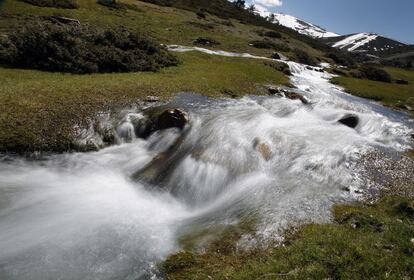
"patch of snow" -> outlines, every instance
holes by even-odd
[[[340,35],[332,32],[327,31],[320,27],[310,23],[301,20],[293,16],[285,14],[279,13],[274,13],[275,18],[274,22],[297,31],[298,32],[305,35],[316,38],[321,38],[336,37]]]
[[[349,51],[353,51],[361,47],[378,38],[379,35],[371,33],[359,33],[347,37],[344,39],[334,44],[333,47],[339,48],[341,49],[345,49]]]

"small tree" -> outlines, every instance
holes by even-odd
[[[233,2],[233,5],[240,9],[245,9],[246,5],[245,1],[243,0],[237,0]]]
[[[276,20],[275,14],[271,13],[267,18],[267,22],[268,21],[272,23],[274,23]]]
[[[253,14],[256,12],[256,8],[254,4],[251,4],[247,9],[247,11]]]

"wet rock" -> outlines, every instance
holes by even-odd
[[[136,136],[142,138],[146,138],[156,131],[161,130],[172,128],[177,128],[181,130],[189,123],[189,117],[187,113],[181,109],[173,108],[158,107],[154,107],[144,111],[144,118],[139,119],[133,122],[135,128],[135,132]]]
[[[176,163],[181,161],[185,157],[188,155],[190,147],[183,147],[184,141],[189,132],[188,129],[178,137],[176,141],[169,146],[167,150],[157,155],[153,158],[151,162],[142,169],[137,171],[133,174],[131,178],[136,181],[147,182],[145,183],[156,185],[154,184],[159,184],[173,172]]]
[[[261,139],[255,138],[253,144],[253,148],[259,152],[266,161],[269,161],[272,157],[272,152],[269,146],[265,143],[260,140]]]
[[[359,117],[356,115],[352,114],[348,114],[339,120],[338,119],[338,123],[342,124],[351,128],[356,128],[356,127],[359,123]]]
[[[398,79],[395,81],[397,84],[407,85],[410,83],[406,80],[402,79]]]
[[[55,23],[66,24],[70,24],[79,25],[81,24],[79,20],[62,16],[58,16],[55,15],[47,17],[49,20]]]
[[[166,129],[171,128],[177,128],[182,129],[188,124],[189,120],[188,114],[182,110],[180,109],[167,109],[160,114],[157,119],[155,129],[158,130]]]
[[[278,54],[280,53],[274,52],[271,56],[272,59],[276,59],[280,60],[281,58],[282,57]]]
[[[401,107],[402,109],[410,111],[414,111],[414,108],[406,104],[403,104]]]
[[[268,89],[269,94],[287,98],[293,100],[299,100],[304,104],[306,105],[310,103],[310,101],[304,96],[292,90],[285,88],[284,88],[269,86]]]
[[[300,94],[295,92],[285,92],[285,97],[292,100],[300,100],[304,105],[309,104],[309,100],[307,98]]]
[[[267,88],[270,95],[280,95],[281,93],[281,89],[277,87],[269,86],[267,87],[269,88]]]
[[[145,102],[151,102],[149,103],[158,102],[160,101],[160,98],[156,96],[147,96],[145,100]]]

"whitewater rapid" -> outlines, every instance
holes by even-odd
[[[329,82],[330,74],[314,71],[294,62],[287,62],[293,74],[291,81],[311,102],[309,106],[286,98],[249,96],[241,99],[211,99],[192,93],[182,93],[168,105],[181,108],[189,113],[191,122],[184,132],[173,129],[157,132],[145,140],[134,137],[131,120],[142,117],[138,109],[127,111],[123,117],[116,119],[116,131],[124,143],[94,152],[44,156],[36,160],[4,155],[0,157],[0,279],[148,279],[155,276],[156,263],[179,249],[178,239],[193,230],[237,223],[241,218],[252,216],[259,218],[258,234],[264,238],[275,238],[280,230],[291,224],[310,221],[327,223],[330,218],[329,210],[333,203],[353,201],[360,195],[355,190],[364,190],[358,171],[353,163],[361,154],[372,149],[400,151],[410,148],[411,121],[403,115],[384,108],[380,105],[351,96]],[[145,176],[158,180],[133,179],[133,175],[142,170],[158,155],[175,143],[179,143],[176,152]],[[337,120],[349,113],[358,115],[361,121],[355,129],[338,124]],[[232,53],[228,56],[240,56],[246,58],[264,58]],[[266,157],[256,144],[262,144],[266,147]],[[204,51],[191,48],[184,49],[176,47],[180,51]],[[343,191],[346,186],[352,191]],[[229,55],[225,51],[218,55]]]

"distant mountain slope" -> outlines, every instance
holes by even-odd
[[[397,50],[407,45],[398,41],[373,33],[358,33],[348,35],[324,39],[326,43],[334,47],[338,48],[352,52],[366,52],[372,54],[381,56],[382,53],[388,53],[394,49]]]
[[[274,13],[274,22],[286,27],[290,28],[302,34],[315,38],[321,38],[336,37],[341,35],[325,30],[324,28],[318,26],[311,23],[306,22],[297,18],[293,16],[281,13]]]

